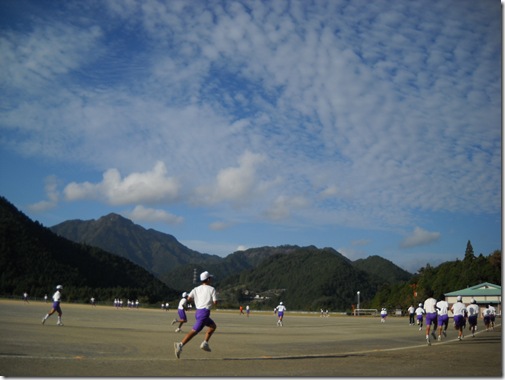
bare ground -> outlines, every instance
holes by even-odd
[[[203,338],[202,332],[185,346],[180,359],[175,358],[173,344],[182,339],[183,333],[175,333],[171,322],[176,316],[176,310],[130,309],[118,310],[110,306],[62,304],[64,327],[56,326],[56,314],[50,317],[44,326],[40,321],[50,308],[50,303],[0,300],[0,375],[9,377],[58,376],[70,377],[151,376],[174,377],[226,377],[230,376],[249,377],[463,377],[503,377],[501,319],[498,318],[494,331],[486,331],[481,320],[475,338],[466,330],[464,339],[458,342],[456,332],[450,324],[447,338],[427,346],[424,331],[409,325],[406,317],[388,317],[385,324],[380,323],[380,318],[339,316],[321,317],[317,314],[286,313],[283,327],[276,327],[276,317],[271,313],[252,311],[250,318],[235,312],[215,310],[211,315],[219,327],[209,343],[213,352],[205,352],[198,348]],[[194,321],[194,314],[188,313],[189,322],[183,328],[184,333],[189,331]]]

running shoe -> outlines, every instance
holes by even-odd
[[[443,331],[444,338],[445,337],[447,337],[446,331]]]
[[[62,322],[58,322],[57,325],[59,326],[63,326],[63,323]]]
[[[426,338],[427,344],[429,347],[431,344],[429,337]]]
[[[441,336],[439,335],[437,340],[440,341],[441,341]]]
[[[201,349],[208,352],[211,352],[211,350],[208,343],[209,342],[203,341],[201,345],[200,346]]]
[[[433,331],[431,334],[436,341],[437,338],[436,333]]]
[[[44,317],[42,320],[42,325],[44,325],[46,320]]]
[[[183,346],[181,342],[175,342],[174,345],[175,354],[178,359],[180,358],[180,355],[182,351]]]
[[[181,332],[181,329],[180,328],[176,328],[175,331],[176,332]]]
[[[176,321],[178,320],[174,319],[171,324],[174,325],[176,323],[178,322]]]

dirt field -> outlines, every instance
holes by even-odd
[[[0,300],[0,375],[25,377],[84,376],[189,377],[203,376],[276,377],[280,376],[377,377],[503,377],[501,318],[493,331],[486,332],[481,319],[476,337],[472,337],[467,329],[463,341],[458,341],[456,331],[449,325],[448,337],[427,347],[424,331],[419,331],[417,326],[409,326],[407,317],[389,317],[383,325],[378,317],[358,317],[332,316],[325,318],[315,314],[300,314],[286,313],[283,327],[276,327],[276,317],[271,313],[252,311],[250,318],[235,312],[215,310],[211,315],[219,327],[210,342],[211,352],[204,352],[198,347],[203,339],[203,332],[185,346],[180,359],[175,358],[173,346],[194,323],[194,313],[188,313],[189,322],[183,328],[183,333],[175,333],[171,322],[176,316],[176,310],[167,311],[148,309],[131,310],[127,309],[117,310],[110,306],[99,306],[62,304],[64,326],[56,327],[56,314],[52,316],[42,326],[41,319],[51,307],[51,303]]]

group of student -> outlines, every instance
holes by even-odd
[[[473,338],[477,329],[477,323],[480,309],[476,300],[472,298],[468,305],[463,304],[461,296],[457,296],[456,301],[450,308],[448,302],[442,299],[438,301],[433,297],[433,292],[428,292],[428,298],[415,309],[412,304],[409,308],[409,324],[413,326],[416,322],[419,327],[420,332],[423,328],[423,319],[425,318],[426,324],[425,328],[426,334],[426,343],[431,346],[430,335],[431,326],[433,325],[433,329],[431,332],[431,336],[438,341],[442,341],[442,335],[446,338],[449,319],[449,310],[453,313],[453,323],[455,328],[458,332],[458,341],[463,339],[463,331],[468,321],[468,324]],[[487,304],[485,309],[481,312],[487,330],[494,329],[494,325],[496,310],[491,304]],[[438,330],[438,337],[436,333]]]

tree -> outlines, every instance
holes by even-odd
[[[467,262],[475,260],[474,251],[470,240],[468,240],[466,249],[465,254],[464,261]]]

